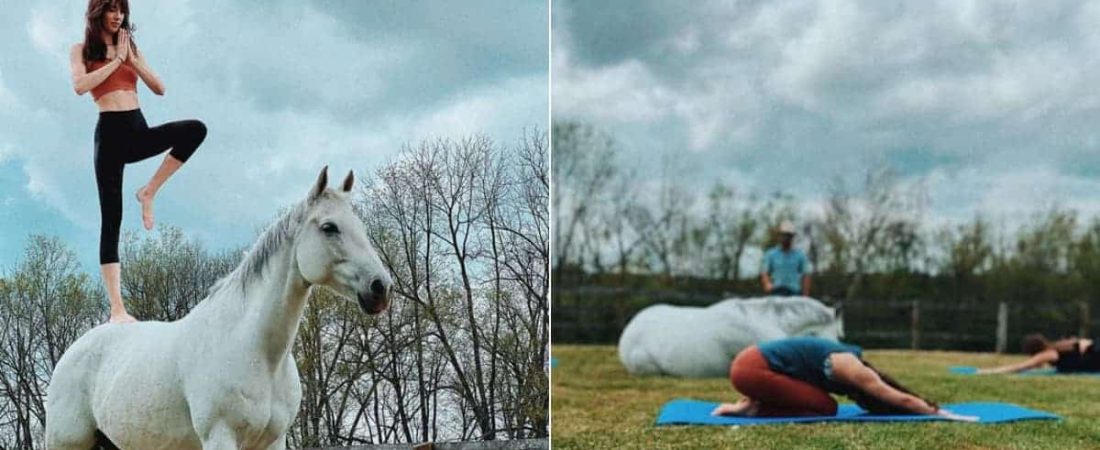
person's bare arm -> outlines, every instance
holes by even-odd
[[[836,381],[852,386],[872,396],[906,411],[918,414],[937,414],[938,409],[920,398],[898,390],[885,383],[877,373],[866,366],[854,355],[846,353],[837,353],[830,356],[833,367],[833,376]]]
[[[1034,355],[1030,358],[1022,362],[986,369],[978,369],[977,374],[997,374],[1016,373],[1032,369],[1039,368],[1047,364],[1051,364],[1057,361],[1058,357],[1058,352],[1054,349],[1047,349]]]
[[[157,95],[164,95],[165,91],[165,87],[163,83],[157,75],[152,70],[148,65],[142,53],[134,47],[128,62],[135,70],[141,79],[152,92]]]
[[[83,55],[83,44],[77,44],[72,47],[70,54],[70,61],[74,90],[77,95],[81,95],[95,88],[110,76],[123,62],[122,58],[118,57],[96,70],[88,73],[84,64]]]
[[[770,270],[767,252],[765,252],[760,265],[760,279],[765,295],[771,292],[773,288],[773,282],[770,276]]]
[[[980,419],[975,416],[969,416],[959,415],[945,409],[941,409],[918,397],[896,389],[884,382],[876,372],[865,365],[854,355],[846,353],[837,353],[830,356],[833,368],[833,377],[836,381],[853,386],[872,396],[906,411],[919,414],[937,415],[946,419],[956,421],[976,422]]]
[[[802,290],[801,295],[806,296],[810,296],[811,278],[809,274],[804,274],[802,278]]]

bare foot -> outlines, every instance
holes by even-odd
[[[711,414],[717,416],[737,416],[750,415],[746,414],[751,410],[755,411],[755,404],[747,398],[742,398],[735,403],[725,403],[721,404],[713,410]]]
[[[137,201],[141,203],[142,207],[142,215],[143,225],[146,230],[152,230],[154,225],[153,204],[153,195],[148,194],[146,187],[142,186],[135,194]]]
[[[109,319],[109,323],[120,323],[118,324],[127,323],[134,323],[139,321],[131,315],[124,311],[119,313],[112,312],[112,313]]]

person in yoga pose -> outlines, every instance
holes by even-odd
[[[101,226],[99,255],[102,276],[109,298],[111,308],[110,323],[135,322],[135,318],[128,314],[122,301],[120,285],[121,271],[118,254],[118,245],[122,215],[124,166],[170,150],[151,179],[136,192],[136,199],[141,204],[144,229],[151,230],[154,224],[153,201],[160,188],[188,159],[205,139],[206,129],[202,122],[195,120],[175,121],[152,127],[148,126],[139,108],[136,86],[139,77],[154,94],[164,95],[165,86],[148,64],[144,55],[131,39],[130,9],[127,0],[90,0],[87,9],[84,41],[72,46],[70,56],[73,86],[77,96],[90,91],[100,113],[94,135],[94,165],[101,215]]]
[[[718,415],[758,416],[767,417],[831,416],[837,414],[837,404],[829,393],[845,395],[869,412],[877,414],[933,414],[956,420],[977,420],[971,417],[956,415],[919,396],[862,359],[862,351],[859,347],[817,337],[797,337],[770,341],[748,347],[736,356],[730,366],[730,378],[734,388],[744,396],[737,402],[720,404],[711,414]]]
[[[997,374],[1016,373],[1052,365],[1060,373],[1089,372],[1095,373],[1100,372],[1100,350],[1096,349],[1092,340],[1074,337],[1066,338],[1051,342],[1042,334],[1036,333],[1023,337],[1022,348],[1024,352],[1032,356],[1028,359],[1021,362],[993,368],[978,369],[977,374]]]

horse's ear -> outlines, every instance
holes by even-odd
[[[350,192],[354,185],[354,176],[353,171],[349,170],[348,174],[343,182],[342,188],[343,192]]]
[[[321,171],[316,182],[310,192],[308,198],[309,200],[313,200],[319,197],[322,192],[324,191],[327,186],[327,172],[328,166],[326,165]]]

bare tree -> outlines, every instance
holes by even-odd
[[[0,284],[0,396],[2,403],[12,448],[25,449],[40,448],[45,419],[44,400],[50,374],[65,349],[85,330],[105,317],[105,304],[86,274],[80,273],[75,255],[56,238],[36,235],[30,237],[23,260],[9,280]]]
[[[1062,274],[1068,273],[1070,268],[1073,243],[1077,227],[1077,216],[1075,212],[1058,209],[1053,209],[1037,217],[1034,224],[1021,230],[1017,236],[1015,252],[1017,265],[1022,269],[1035,273]]]
[[[481,135],[456,141],[434,140],[406,147],[398,161],[382,169],[365,186],[361,211],[384,261],[391,267],[397,291],[415,310],[405,334],[416,344],[435,347],[446,366],[442,383],[432,383],[440,369],[435,360],[413,358],[412,378],[400,379],[392,373],[384,385],[395,389],[400,381],[406,387],[394,396],[417,398],[407,408],[390,412],[434,431],[437,416],[433,409],[441,402],[457,404],[463,413],[458,419],[463,436],[493,440],[501,431],[510,437],[547,434],[545,414],[531,414],[529,403],[545,405],[543,364],[548,334],[549,215],[546,209],[549,194],[546,135],[537,131],[509,152]],[[380,348],[396,348],[402,341],[384,342]],[[413,433],[402,428],[399,434]]]
[[[126,233],[121,248],[121,263],[123,267],[121,283],[122,293],[132,314],[143,320],[151,319],[169,321],[181,318],[206,296],[209,288],[217,279],[231,271],[243,256],[244,248],[240,247],[217,254],[208,253],[199,243],[187,238],[179,228],[161,225],[151,237],[140,239],[133,233]]]
[[[865,277],[871,270],[882,269],[875,264],[883,262],[890,249],[892,231],[895,238],[911,232],[913,220],[911,214],[920,210],[906,200],[913,200],[897,183],[894,173],[886,168],[872,169],[867,173],[861,195],[854,196],[848,192],[843,182],[838,180],[834,185],[826,206],[823,235],[829,254],[829,268],[837,272],[851,274],[845,298],[851,299],[857,296]]]
[[[628,273],[643,242],[640,232],[634,228],[634,224],[630,219],[637,209],[641,207],[634,191],[636,180],[631,172],[627,172],[613,180],[607,208],[601,210],[601,237],[607,240],[613,251],[614,264],[621,280]]]
[[[761,224],[757,210],[757,199],[752,196],[740,196],[730,187],[724,184],[716,184],[708,194],[709,213],[707,217],[707,226],[714,239],[714,247],[712,259],[713,275],[726,280],[739,280],[741,276],[741,261],[746,251],[753,242],[757,240]]]
[[[617,149],[613,139],[589,126],[573,122],[554,122],[553,127],[553,138],[554,142],[553,163],[554,195],[552,200],[555,213],[554,217],[555,267],[563,268],[569,265],[583,266],[584,254],[579,254],[586,249],[594,256],[599,252],[598,244],[585,239],[597,233],[595,213],[601,207],[615,176],[618,172]]]
[[[938,239],[941,243],[943,258],[940,268],[941,272],[951,277],[961,284],[989,268],[994,249],[991,240],[989,223],[982,217],[978,215],[972,222],[941,230],[938,234]]]
[[[654,271],[663,275],[666,280],[679,273],[684,263],[683,259],[689,258],[690,233],[692,226],[689,213],[692,208],[694,199],[688,195],[675,179],[671,162],[667,162],[663,167],[656,199],[640,202],[629,217],[633,226],[640,234],[640,245]]]

